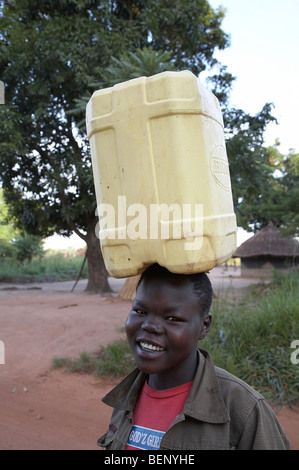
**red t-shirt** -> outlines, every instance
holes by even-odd
[[[145,382],[136,404],[133,415],[134,424],[130,433],[127,444],[126,450],[158,450],[160,445],[160,441],[167,430],[176,417],[183,409],[186,399],[189,394],[192,384],[191,382],[170,389],[162,390],[157,390],[153,389]]]

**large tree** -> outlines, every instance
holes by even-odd
[[[96,203],[92,179],[89,149],[85,133],[78,132],[78,121],[83,117],[73,112],[75,100],[93,90],[92,83],[101,81],[105,75],[105,70],[111,65],[112,57],[119,58],[125,53],[134,51],[138,48],[148,47],[170,53],[172,64],[178,69],[187,68],[197,74],[216,63],[214,56],[215,48],[224,49],[228,44],[228,37],[221,28],[223,13],[221,9],[214,11],[206,0],[128,0],[121,1],[69,0],[17,0],[0,3],[0,78],[4,81],[6,105],[0,105],[0,176],[4,190],[4,195],[19,226],[27,232],[47,236],[56,232],[66,236],[75,231],[86,243],[89,274],[87,290],[100,292],[110,290],[98,240],[95,235],[96,218],[95,213]]]

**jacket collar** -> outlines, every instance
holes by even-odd
[[[207,351],[198,349],[199,363],[188,398],[187,399],[183,410],[184,414],[201,421],[212,423],[225,423],[230,420],[228,411],[225,405],[220,389],[213,362],[210,355]],[[148,375],[141,372],[136,368],[122,381],[101,400],[111,407],[128,411],[133,411],[135,405],[140,391]]]
[[[225,423],[230,420],[228,411],[222,396],[212,359],[209,353],[204,350],[198,350],[199,360],[198,368],[188,397],[185,403],[184,410],[185,415],[187,415],[198,420],[211,423]]]

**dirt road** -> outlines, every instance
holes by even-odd
[[[110,416],[111,410],[101,403],[101,397],[117,383],[117,379],[99,379],[91,375],[73,374],[51,369],[53,356],[69,356],[76,357],[83,351],[93,351],[117,338],[124,337],[124,333],[120,330],[124,325],[131,303],[114,297],[105,298],[98,295],[88,295],[84,293],[84,280],[76,288],[74,293],[69,292],[74,283],[66,283],[19,286],[0,285],[0,340],[5,344],[5,364],[0,364],[0,449],[30,449],[35,450],[92,449],[97,450],[96,439],[105,432]],[[299,411],[283,407],[277,416],[289,436],[293,449],[299,449]],[[214,286],[231,292],[243,286],[243,281],[237,276],[229,277],[218,271],[219,279],[214,278]],[[120,288],[122,281],[111,280],[112,284],[116,291]]]

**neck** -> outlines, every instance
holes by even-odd
[[[148,385],[152,388],[158,390],[163,390],[173,388],[184,384],[190,382],[194,379],[198,365],[198,355],[196,350],[193,354],[189,356],[186,360],[179,364],[175,370],[164,371],[163,373],[155,374],[150,374],[148,378]]]

